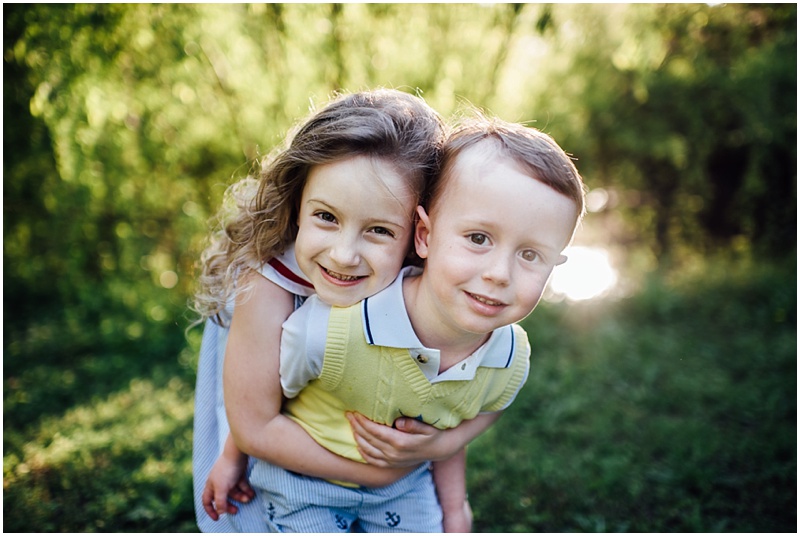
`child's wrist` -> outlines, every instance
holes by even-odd
[[[458,453],[461,447],[458,436],[459,430],[456,428],[451,428],[443,431],[439,439],[437,447],[438,447],[438,456],[437,460],[442,461],[446,460]]]
[[[466,495],[463,495],[460,500],[458,499],[450,499],[446,500],[440,504],[443,514],[451,513],[459,513],[464,511],[465,504],[469,501]]]
[[[222,452],[219,456],[233,463],[240,463],[247,458],[246,454],[236,448],[232,448],[226,445]]]

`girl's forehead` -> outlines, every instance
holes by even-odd
[[[411,211],[416,205],[418,195],[403,174],[399,173],[388,159],[358,155],[311,167],[303,191],[301,203],[305,203],[311,199],[337,200],[337,206],[342,209],[356,209],[355,204],[364,203],[373,210],[386,209],[383,204],[389,202],[403,206],[411,205]]]

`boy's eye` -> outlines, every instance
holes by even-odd
[[[468,235],[468,239],[474,244],[479,245],[484,245],[488,242],[488,237],[481,233],[473,233]]]
[[[525,261],[532,262],[541,261],[541,256],[537,251],[533,250],[525,250],[520,254]]]
[[[326,222],[332,223],[336,223],[336,219],[334,215],[329,212],[325,211],[321,211],[316,213],[315,212],[315,216],[320,219]]]

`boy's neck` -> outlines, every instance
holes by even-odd
[[[415,333],[422,344],[427,348],[439,350],[440,354],[439,374],[468,357],[487,341],[491,334],[477,334],[457,331],[451,328],[446,319],[438,318],[428,305],[433,301],[429,299],[429,288],[425,283],[424,275],[408,277],[403,281],[403,297],[408,315]]]

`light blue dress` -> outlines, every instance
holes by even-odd
[[[236,503],[239,509],[236,515],[222,515],[218,521],[213,521],[203,509],[202,496],[208,474],[222,451],[229,432],[223,397],[222,372],[229,328],[220,326],[209,319],[205,323],[198,364],[195,397],[193,452],[193,479],[195,512],[199,529],[203,532],[268,532],[259,500],[253,500],[246,504]],[[305,298],[313,293],[313,287],[308,283],[297,265],[293,246],[282,255],[271,260],[260,272],[265,277],[295,295],[295,307],[299,306]],[[233,309],[230,305],[223,313],[226,327],[230,325]],[[248,477],[252,469],[254,460],[250,459],[248,465]]]

